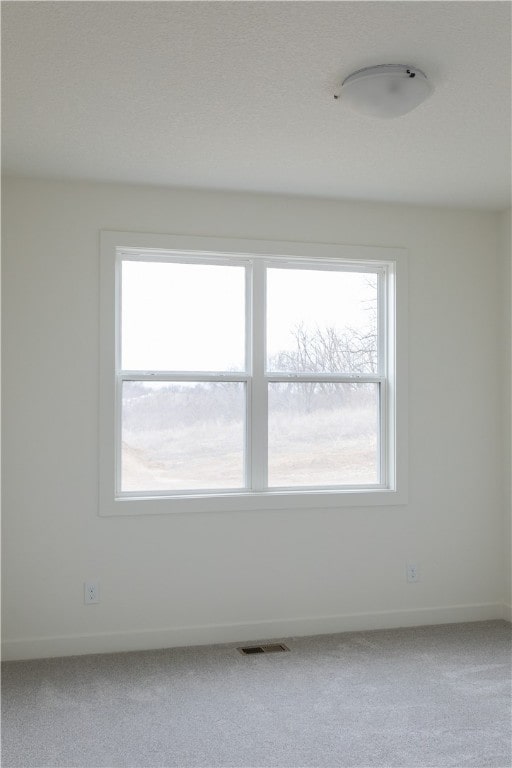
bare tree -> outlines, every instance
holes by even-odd
[[[275,355],[271,363],[272,370],[290,373],[339,373],[353,375],[373,374],[377,372],[377,344],[376,323],[370,323],[371,330],[362,330],[347,328],[341,331],[332,326],[310,330],[302,323],[296,326],[293,331],[294,346]],[[339,385],[327,382],[291,383],[283,385],[283,391],[300,393],[304,411],[310,411],[313,395],[320,393],[331,394],[339,390]],[[358,385],[347,385],[347,389]]]
[[[341,373],[354,374],[375,373],[377,369],[377,352],[376,335],[374,331],[362,332],[352,328],[348,328],[341,332],[331,326],[323,329],[317,328],[313,331],[308,329],[301,323],[293,329],[294,348],[279,352],[272,361],[272,369],[278,371],[310,373]]]

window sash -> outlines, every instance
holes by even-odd
[[[152,382],[232,382],[245,384],[245,428],[244,449],[245,465],[244,469],[245,485],[240,488],[212,489],[200,489],[205,494],[282,491],[301,492],[303,488],[307,490],[325,489],[326,485],[288,486],[268,486],[268,384],[273,383],[333,383],[378,384],[378,443],[376,452],[379,459],[379,482],[370,484],[329,484],[328,489],[366,488],[373,489],[386,487],[383,480],[387,475],[387,451],[383,449],[387,442],[382,438],[386,434],[385,378],[377,376],[339,376],[332,374],[320,375],[264,374],[259,381],[247,374],[233,373],[201,373],[191,372],[167,373],[154,373],[120,372],[116,379],[117,425],[116,430],[116,497],[139,497],[141,492],[122,491],[122,397],[123,383]],[[194,489],[144,491],[142,495],[159,497],[197,495],[198,491]],[[259,419],[259,428],[255,440],[254,418]],[[260,418],[260,406],[263,401],[266,407]]]
[[[138,261],[179,263],[188,264],[200,263],[208,265],[245,266],[245,342],[246,364],[245,371],[235,371],[236,375],[247,373],[253,377],[262,371],[267,376],[309,376],[309,372],[299,373],[267,370],[266,349],[266,318],[267,314],[266,297],[266,268],[357,273],[377,274],[377,375],[381,378],[385,377],[387,368],[386,342],[388,335],[387,321],[386,282],[390,265],[380,265],[333,260],[326,262],[301,259],[284,259],[279,256],[262,258],[255,255],[249,258],[242,256],[215,257],[207,254],[189,255],[180,252],[140,251],[132,249],[118,249],[116,261],[116,325],[115,330],[116,372],[133,375],[202,375],[228,376],[233,372],[223,371],[210,372],[201,370],[190,371],[174,370],[126,370],[122,368],[121,345],[122,286],[121,273],[123,261]],[[343,376],[352,381],[353,375],[343,372],[319,373],[312,372],[313,376]],[[356,375],[364,378],[372,374]]]

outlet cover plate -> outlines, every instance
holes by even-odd
[[[84,582],[84,602],[86,605],[99,603],[99,582],[87,581],[89,582]]]
[[[408,583],[416,583],[420,580],[419,575],[419,566],[414,563],[407,563],[406,570],[406,579]]]

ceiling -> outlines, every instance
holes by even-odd
[[[511,5],[507,2],[400,2],[213,1],[201,2],[2,2],[3,172],[9,174],[291,194],[496,209],[510,207]],[[384,63],[404,63],[423,69],[435,88],[432,96],[412,113],[393,120],[380,120],[355,114],[332,96],[344,77],[361,67]]]

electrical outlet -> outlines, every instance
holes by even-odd
[[[419,581],[419,568],[417,564],[412,563],[408,563],[406,567],[406,579],[408,583],[415,583]]]
[[[84,604],[95,604],[99,603],[99,582],[84,582]]]

